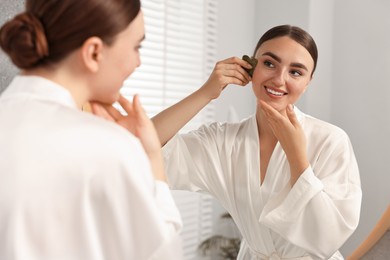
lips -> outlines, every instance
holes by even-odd
[[[281,96],[287,95],[287,93],[283,91],[279,90],[273,88],[265,87],[266,92],[274,96],[283,97]]]

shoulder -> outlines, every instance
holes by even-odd
[[[119,125],[115,123],[88,113],[80,113],[79,111],[75,111],[75,114],[69,114],[68,118],[63,117],[63,120],[67,121],[69,129],[73,129],[73,135],[81,140],[85,140],[87,141],[91,140],[100,141],[97,143],[111,146],[114,145],[116,146],[118,142],[122,143],[123,141],[128,142],[138,142],[137,138],[124,128]]]
[[[76,169],[79,167],[85,167],[89,168],[95,177],[101,179],[111,178],[114,176],[121,176],[126,179],[138,182],[141,181],[148,185],[152,184],[153,178],[149,160],[140,142],[137,138],[124,128],[112,122],[87,113],[82,113],[70,123],[70,134],[74,139],[69,138],[70,142],[62,144],[63,155],[69,163],[73,162]]]
[[[83,153],[87,158],[96,160],[95,161],[99,159],[111,161],[113,162],[123,160],[126,158],[129,162],[133,158],[137,158],[146,156],[139,140],[128,131],[115,123],[111,122],[88,113],[82,113],[78,111],[66,111],[61,117],[61,122],[56,122],[58,125],[57,130],[50,132],[53,134],[52,138],[58,140],[55,142],[60,143],[63,151],[71,156],[72,152]]]
[[[353,149],[348,134],[341,128],[335,125],[317,118],[305,114],[300,111],[300,120],[308,141],[308,143],[315,147],[320,147],[333,150],[335,149],[342,150],[348,149],[347,150]]]
[[[346,132],[341,128],[340,127],[328,122],[300,112],[301,122],[304,129],[307,134],[325,138],[349,138]]]
[[[205,147],[212,147],[216,148],[221,149],[221,147],[229,147],[233,145],[237,142],[242,139],[247,139],[252,136],[256,139],[256,134],[251,134],[252,132],[257,134],[257,129],[256,120],[254,116],[241,120],[243,121],[238,122],[215,122],[204,124],[197,129],[190,131],[186,133],[179,134],[170,140],[167,145],[164,146],[164,153],[167,153],[173,149],[173,147],[179,147],[182,145],[190,145],[192,150],[196,147],[200,147],[201,149],[205,149]]]

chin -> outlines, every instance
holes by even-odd
[[[111,99],[111,104],[112,104],[118,101],[120,97],[120,93],[118,91],[115,96],[114,94],[112,101]]]
[[[277,102],[274,102],[271,100],[272,101],[268,100],[266,101],[264,101],[276,110],[280,112],[282,112],[286,110],[287,106],[286,104],[282,104]]]
[[[272,104],[271,102],[271,104],[275,109],[276,110],[280,112],[285,111],[287,107],[287,105],[283,104]]]

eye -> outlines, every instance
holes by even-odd
[[[289,72],[291,73],[289,74],[292,74],[294,76],[302,76],[303,74],[301,71],[297,70],[293,70]]]
[[[273,68],[275,67],[273,63],[267,60],[263,62],[265,63],[264,64],[266,67]]]

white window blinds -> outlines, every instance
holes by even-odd
[[[142,0],[142,9],[144,13],[146,36],[140,51],[142,64],[124,84],[121,93],[130,98],[135,94],[139,94],[141,102],[149,116],[153,116],[165,108],[177,102],[200,87],[208,77],[215,64],[216,44],[217,0]],[[198,259],[197,254],[197,246],[212,233],[212,202],[210,196],[180,191],[173,191],[174,197],[183,218],[184,228],[181,234],[183,239],[183,249],[186,260]],[[211,122],[214,118],[214,106],[210,104],[183,128],[183,132],[199,127],[202,123]]]

